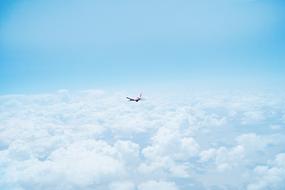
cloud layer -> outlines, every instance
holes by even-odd
[[[246,189],[250,190],[273,189],[285,189],[285,153],[284,149],[285,141],[285,102],[283,97],[266,93],[253,94],[237,93],[201,94],[188,96],[176,94],[173,98],[162,98],[155,96],[142,102],[135,103],[126,101],[124,93],[114,93],[95,90],[72,92],[61,90],[52,94],[29,95],[8,95],[0,97],[0,189],[8,190],[57,189],[140,190],[162,189],[167,190],[208,189]]]

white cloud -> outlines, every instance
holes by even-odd
[[[134,183],[133,183],[129,181],[124,181],[122,182],[114,182],[109,185],[110,190],[135,190],[135,186]]]
[[[232,148],[221,147],[217,149],[214,149],[212,148],[208,150],[202,151],[200,154],[200,162],[214,161],[217,170],[220,171],[224,171],[233,167],[238,167],[241,163],[243,161],[244,155],[244,149],[242,146],[238,145]]]
[[[182,135],[177,129],[169,129],[161,126],[152,138],[152,145],[147,147],[143,149],[143,155],[148,159],[155,159],[158,157],[162,157],[169,156],[175,160],[187,160],[197,155],[199,151],[199,146],[198,144],[193,138],[189,137],[183,137],[183,133]]]
[[[285,182],[284,184],[285,176],[285,153],[279,153],[281,154],[277,154],[274,160],[265,165],[255,167],[254,172],[255,179],[253,183],[250,183],[247,187],[248,190],[258,190],[273,189],[280,190],[285,188]]]
[[[262,121],[264,118],[264,114],[263,112],[259,110],[260,111],[251,110],[253,111],[250,111],[244,112],[242,120],[242,123],[245,124],[256,123]]]
[[[10,159],[22,157],[22,161],[12,162],[7,169],[6,177],[9,183],[18,183],[26,188],[33,189],[41,189],[50,188],[59,189],[62,187],[68,188],[68,186],[83,188],[100,183],[103,181],[109,180],[116,176],[124,174],[124,167],[118,158],[116,158],[116,150],[104,142],[89,140],[84,141],[79,141],[58,149],[54,150],[47,160],[41,161],[34,158],[29,159],[22,155],[10,155]]]
[[[148,181],[143,183],[138,186],[138,190],[151,190],[155,189],[172,190],[178,190],[177,185],[176,187],[175,183],[166,181]]]
[[[126,101],[124,93],[112,93],[96,90],[73,92],[62,90],[54,93],[38,95],[22,95],[0,96],[0,189],[8,190],[15,189],[71,189],[127,190],[164,189],[202,189],[221,188],[238,189],[243,188],[254,189],[279,188],[284,187],[284,165],[283,154],[279,154],[284,150],[285,140],[282,128],[274,129],[274,125],[283,126],[281,118],[283,114],[284,100],[265,95],[259,96],[222,94],[224,95],[195,95],[187,97],[182,101],[165,99],[159,95],[159,101],[148,100],[143,102],[135,103]],[[252,113],[263,113],[258,116]],[[244,126],[245,116],[247,124]]]
[[[251,149],[251,151],[257,151],[264,150],[265,147],[270,144],[270,140],[272,141],[271,139],[256,135],[255,133],[250,133],[248,134],[243,134],[237,137],[237,143],[248,149]],[[272,144],[274,142],[273,140]]]

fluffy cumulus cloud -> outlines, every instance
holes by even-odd
[[[254,168],[254,172],[255,176],[254,181],[250,183],[247,187],[248,190],[272,189],[284,189],[285,187],[284,180],[285,182],[285,153],[279,153],[281,154],[277,154],[274,160],[269,162],[268,164],[258,166]]]
[[[144,190],[161,189],[165,190],[212,189],[243,189],[254,190],[273,189],[280,190],[285,188],[285,130],[284,126],[285,100],[281,95],[266,93],[226,93],[187,95],[177,93],[173,98],[154,95],[145,101],[136,103],[126,101],[124,92],[114,93],[96,90],[73,92],[61,90],[50,94],[28,95],[0,95],[0,189],[7,190],[65,189],[69,190],[78,189],[119,190]]]
[[[151,181],[153,180],[149,181],[143,183],[138,186],[138,190],[151,190],[156,189],[173,190],[177,190],[177,188],[175,184],[176,183],[164,181]]]

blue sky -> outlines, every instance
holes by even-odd
[[[15,0],[1,3],[0,26],[0,93],[23,93],[47,91],[65,88],[70,89],[105,88],[143,88],[147,86],[158,87],[171,85],[176,86],[222,86],[226,88],[232,87],[261,86],[280,87],[285,80],[285,44],[285,19],[284,2],[276,0],[253,0],[179,1],[99,1],[33,1]]]

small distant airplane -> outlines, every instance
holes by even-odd
[[[126,98],[130,100],[128,101],[133,101],[137,102],[141,100],[142,100],[142,94],[141,92],[139,96],[135,98],[127,97]]]

